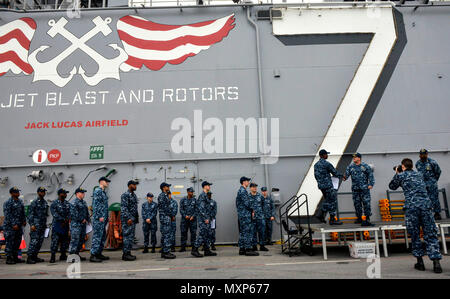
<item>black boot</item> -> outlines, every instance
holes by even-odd
[[[326,212],[325,212],[321,210],[320,210],[317,216],[317,218],[318,218],[320,222],[325,223],[326,223],[325,216],[326,218]]]
[[[103,261],[101,259],[96,256],[98,255],[93,255],[91,254],[89,261],[95,263],[99,263]]]
[[[246,252],[244,248],[239,248],[239,255],[245,255]]]
[[[27,258],[27,259],[26,263],[29,264],[36,264],[36,260],[35,262],[34,257],[33,255],[29,255]]]
[[[35,262],[38,263],[44,262],[44,259],[42,259],[38,257],[37,256],[36,254],[34,257]]]
[[[19,257],[14,257],[14,260],[16,264],[23,263],[24,263],[26,262],[22,259],[17,258]]]
[[[51,257],[49,263],[55,263],[56,261],[56,254],[55,253],[51,253]],[[61,258],[60,259],[61,261]]]
[[[192,248],[191,255],[192,255],[196,257],[203,257],[203,256],[200,252],[199,254],[198,248],[197,248],[193,246]]]
[[[440,263],[440,261],[438,260],[433,260],[433,271],[436,273],[442,273],[442,269]]]
[[[417,257],[417,262],[414,266],[414,268],[420,271],[425,271],[425,267],[424,265],[423,258],[421,257]]]
[[[217,256],[217,253],[213,252],[208,248],[206,250],[205,248],[204,256]]]
[[[100,253],[100,254],[97,255],[97,259],[98,258],[104,261],[107,260],[111,259],[110,258],[106,256],[104,256],[104,255]]]
[[[255,251],[254,251],[251,249],[245,249],[245,256],[259,256],[259,253]]]
[[[7,256],[6,263],[7,264],[11,265],[16,264],[15,260],[13,260],[15,259],[9,256]]]
[[[363,221],[361,225],[361,226],[366,227],[372,227],[375,225],[370,222],[370,217],[366,216],[366,220]]]
[[[155,246],[152,246],[152,248],[151,253],[155,253]]]
[[[329,225],[340,225],[344,224],[342,222],[335,219],[335,216],[330,215]]]
[[[123,254],[122,259],[122,260],[127,261],[133,261],[137,258],[133,256],[129,253],[131,252],[127,252]]]
[[[162,252],[161,255],[162,258],[167,259],[175,259],[176,257],[176,256],[169,252],[166,253]]]
[[[264,245],[260,245],[260,249],[258,250],[263,251],[269,251]]]
[[[145,246],[143,252],[141,253],[148,253],[149,251],[148,252],[148,248],[149,247]]]
[[[256,252],[257,250],[258,252],[257,246],[256,245],[252,247],[252,250]]]
[[[357,218],[354,223],[357,224],[361,224],[362,222],[362,218],[361,217],[357,217]]]
[[[186,246],[181,246],[180,250],[178,251],[181,252],[185,252],[186,250]],[[194,249],[194,248],[195,247],[191,248]]]
[[[171,248],[171,252],[175,252],[176,250],[175,251],[175,246],[172,246]]]
[[[211,246],[211,250],[216,251],[216,248],[214,242]]]
[[[62,252],[59,259],[61,261],[66,261],[67,259],[67,254],[64,252]]]
[[[434,215],[434,219],[437,220],[442,220],[442,218],[439,212],[436,212]]]

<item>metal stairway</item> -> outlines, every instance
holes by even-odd
[[[289,254],[289,256],[298,255],[302,252],[312,256],[313,254],[313,248],[312,231],[310,225],[310,216],[300,218],[295,216],[299,215],[300,208],[305,206],[309,216],[308,198],[306,194],[302,194],[299,196],[293,196],[280,207],[278,212],[279,212],[280,225],[282,254],[283,253]],[[293,227],[289,225],[293,223]],[[308,229],[304,229],[305,226]],[[283,237],[285,234],[286,238]]]

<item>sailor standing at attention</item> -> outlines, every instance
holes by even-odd
[[[108,224],[108,197],[106,193],[106,189],[109,185],[110,181],[107,177],[101,177],[99,180],[99,186],[95,187],[93,194],[93,200],[92,204],[93,210],[93,233],[91,249],[91,253],[90,262],[101,262],[104,260],[109,260],[109,257],[104,256],[102,253],[106,239],[106,227]]]
[[[441,220],[441,208],[439,200],[438,183],[441,174],[441,170],[438,164],[434,159],[428,158],[428,151],[425,149],[421,149],[419,153],[420,158],[416,163],[416,168],[418,172],[422,173],[426,187],[428,195],[431,201],[435,220]]]

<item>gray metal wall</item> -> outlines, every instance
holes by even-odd
[[[186,24],[222,17],[235,12],[236,26],[223,41],[178,65],[167,65],[159,71],[151,71],[145,68],[135,72],[121,73],[121,80],[108,79],[89,87],[78,75],[62,89],[49,82],[32,82],[32,76],[7,74],[0,78],[1,93],[0,102],[7,102],[11,93],[39,93],[34,107],[1,109],[0,178],[9,177],[7,186],[0,186],[0,204],[9,197],[8,188],[16,185],[22,188],[26,204],[33,196],[38,185],[50,187],[48,200],[56,199],[55,190],[61,186],[73,191],[88,172],[102,164],[117,170],[109,190],[110,202],[118,202],[130,178],[140,179],[137,193],[141,204],[147,192],[158,193],[158,185],[165,179],[172,184],[182,186],[182,196],[186,187],[193,186],[199,191],[199,180],[213,181],[212,192],[218,203],[217,242],[236,242],[238,237],[235,201],[241,175],[251,176],[261,186],[264,181],[263,167],[254,154],[175,154],[170,152],[170,141],[175,131],[170,130],[171,121],[177,117],[193,118],[193,110],[203,109],[203,118],[218,117],[223,120],[227,117],[259,117],[255,38],[254,28],[247,22],[245,10],[240,7],[215,7],[139,10],[139,16],[156,22],[168,24]],[[448,118],[450,86],[450,42],[447,37],[450,26],[450,8],[401,8],[408,42],[359,147],[365,161],[375,166],[376,185],[372,193],[374,219],[378,219],[378,200],[385,197],[385,191],[392,174],[392,167],[405,156],[417,158],[417,151],[423,147],[435,152],[430,155],[440,163],[443,172],[439,186],[449,188],[450,177],[447,171],[450,161],[448,154],[450,127]],[[280,158],[278,163],[268,166],[271,187],[279,187],[284,201],[296,193],[331,120],[368,44],[338,44],[286,46],[273,36],[270,21],[257,21],[260,28],[263,90],[266,116],[280,118]],[[131,89],[155,89],[154,103],[116,104],[113,96],[104,104],[45,107],[45,92],[62,92],[67,100],[79,92],[107,90],[112,96]],[[231,86],[239,88],[239,99],[234,101],[161,102],[161,93],[163,88],[213,87]],[[21,14],[3,12],[0,26],[19,17],[28,16],[34,18],[38,26],[31,44],[30,53],[42,45],[52,45],[50,49],[38,56],[40,60],[51,59],[70,44],[61,35],[52,40],[47,34],[49,18],[59,18],[57,13]],[[133,10],[99,12],[83,11],[80,19],[72,19],[66,26],[79,37],[92,28],[91,19],[98,15],[112,17],[113,33],[106,37],[92,39],[89,44],[109,58],[115,55],[105,44],[121,42],[114,30],[117,19],[128,14],[135,14]],[[128,127],[24,130],[26,122],[41,121],[127,119]],[[75,65],[81,64],[86,70],[95,73],[97,65],[80,50],[60,64],[59,72],[66,73]],[[29,154],[40,148],[47,150],[58,148],[63,156],[57,164],[34,165]],[[89,145],[105,145],[105,160],[89,160]],[[47,176],[44,181],[27,183],[26,176],[33,170],[43,170]],[[107,170],[93,173],[84,185],[90,190]],[[352,210],[352,203],[350,197],[339,199],[341,210]],[[71,173],[75,178],[73,186],[64,182]],[[343,183],[342,191],[350,191],[350,183]],[[140,226],[136,236],[143,242]],[[280,72],[280,78],[273,77],[275,70]],[[49,240],[45,240],[44,248],[49,248]],[[275,238],[280,235],[275,227]],[[251,15],[260,8],[254,7]],[[59,183],[52,172],[59,176]]]

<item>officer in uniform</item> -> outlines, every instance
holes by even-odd
[[[57,191],[58,195],[58,199],[54,200],[50,206],[50,210],[53,218],[52,223],[51,248],[51,254],[50,263],[55,263],[56,257],[56,253],[58,249],[58,245],[60,245],[60,261],[64,261],[68,259],[66,253],[69,246],[69,239],[70,241],[69,232],[70,206],[69,202],[65,200],[67,196],[68,191],[61,189]]]
[[[157,242],[156,235],[157,229],[158,227],[157,222],[157,218],[156,218],[158,210],[158,204],[153,201],[154,197],[153,193],[148,193],[146,202],[142,204],[142,209],[143,227],[142,227],[144,235],[144,248],[143,253],[148,253],[149,240],[150,232],[151,234],[152,253],[155,253],[155,247]]]
[[[253,204],[253,209],[255,214],[253,222],[254,222],[253,240],[252,245],[253,243],[253,251],[257,251],[257,246],[258,242],[260,246],[260,251],[267,251],[269,250],[264,246],[266,238],[265,237],[265,220],[263,206],[264,208],[264,202],[263,198],[259,192],[257,192],[257,183],[250,183],[250,192],[249,196]]]
[[[108,224],[108,196],[106,193],[106,189],[109,185],[110,181],[107,177],[101,177],[99,180],[99,186],[95,187],[93,194],[93,199],[92,203],[93,211],[93,232],[91,249],[91,253],[90,262],[101,262],[104,260],[109,260],[109,257],[104,256],[102,253],[106,239],[106,227]]]
[[[211,221],[212,222],[214,222],[214,229],[211,225],[211,234],[210,238],[211,246],[211,250],[215,251],[216,249],[215,245],[216,237],[216,227],[217,221],[216,223],[217,207],[217,203],[212,197],[212,192],[208,192],[207,195],[208,200],[209,198],[210,205],[210,209],[211,215],[210,213]]]
[[[131,255],[135,234],[135,227],[139,220],[138,209],[138,200],[135,192],[137,188],[138,182],[133,180],[127,182],[128,190],[121,195],[121,217],[123,240],[123,253],[122,260],[127,261],[134,261],[136,258],[136,256]]]
[[[356,214],[357,218],[358,219],[354,222],[363,226],[374,226],[370,223],[371,209],[371,201],[370,190],[373,188],[375,181],[373,174],[373,171],[369,165],[361,161],[362,154],[356,152],[353,156],[353,162],[347,168],[344,175],[343,180],[347,180],[351,175],[352,183],[352,196]],[[366,218],[363,222],[362,218],[363,208]]]
[[[23,228],[26,224],[25,210],[22,202],[19,198],[20,194],[20,190],[16,187],[12,187],[9,191],[11,196],[3,205],[4,219],[3,228],[5,233],[6,245],[5,251],[7,256],[6,264],[10,264],[23,263],[24,261],[18,258],[18,253],[21,241],[22,240]]]
[[[314,172],[315,178],[318,184],[318,188],[322,191],[324,197],[324,201],[321,208],[319,216],[320,221],[326,223],[325,218],[328,211],[330,214],[329,225],[340,225],[343,223],[335,219],[336,212],[337,194],[337,190],[334,189],[331,178],[330,173],[336,177],[340,176],[340,175],[330,162],[327,161],[329,152],[323,149],[319,151],[320,160],[314,164]]]
[[[260,254],[253,250],[252,246],[253,234],[253,230],[252,219],[255,213],[254,212],[252,202],[246,189],[249,184],[251,179],[244,176],[240,178],[240,182],[241,186],[237,193],[236,201],[236,205],[238,217],[239,231],[239,240],[238,244],[239,248],[239,255],[253,256],[257,256]]]
[[[422,173],[428,194],[429,197],[432,203],[432,208],[434,215],[435,220],[441,220],[441,208],[439,200],[438,183],[441,174],[441,170],[438,164],[434,159],[428,158],[428,151],[425,149],[421,149],[419,153],[420,158],[416,163],[416,168],[418,172]]]
[[[81,188],[77,188],[75,192],[75,197],[74,201],[70,205],[70,234],[71,238],[69,252],[70,255],[79,255],[80,261],[84,261],[87,259],[80,256],[79,253],[82,248],[86,235],[86,225],[90,220],[88,208],[87,204],[84,199],[86,190]],[[62,192],[61,188],[58,192]],[[72,258],[72,263],[74,260]]]
[[[43,242],[44,241],[45,231],[47,227],[48,205],[45,199],[46,189],[40,186],[37,190],[37,198],[30,204],[29,208],[28,221],[30,225],[30,243],[29,248],[27,254],[27,264],[34,264],[38,262],[44,262],[44,260],[37,257]]]
[[[273,222],[275,219],[275,208],[274,203],[272,197],[268,194],[267,187],[262,187],[261,189],[263,204],[263,210],[265,221],[265,233],[266,245],[272,245],[272,233],[273,225],[272,227]]]
[[[168,193],[170,201],[171,217],[171,252],[175,252],[176,232],[176,216],[178,212],[178,205],[177,201],[173,198],[171,192],[169,191]]]
[[[417,262],[414,268],[424,272],[425,268],[422,257],[425,254],[422,242],[420,238],[420,228],[422,228],[426,247],[426,251],[429,257],[433,262],[434,272],[441,273],[442,271],[439,261],[442,257],[440,252],[436,226],[432,212],[432,204],[427,192],[425,183],[421,173],[413,171],[413,161],[407,158],[402,160],[401,164],[402,172],[397,169],[395,174],[389,185],[390,189],[395,190],[402,187],[405,198],[404,211],[405,209],[405,221],[408,232],[411,236],[412,250],[413,255],[417,258]]]
[[[160,186],[161,192],[158,197],[158,208],[160,224],[161,240],[161,257],[167,259],[173,259],[177,257],[170,252],[171,246],[171,221],[172,221],[170,205],[170,199],[168,194],[171,185],[164,182]]]
[[[214,256],[218,255],[210,250],[211,238],[211,219],[212,214],[211,209],[211,205],[207,196],[207,194],[210,190],[210,186],[213,184],[203,180],[202,185],[203,192],[199,196],[196,203],[196,215],[198,219],[199,233],[197,237],[194,245],[192,248],[191,254],[196,257],[202,257],[203,255],[199,253],[198,248],[203,244],[204,252],[204,256]]]
[[[180,252],[186,251],[187,237],[188,230],[190,231],[191,241],[191,246],[194,246],[195,241],[196,237],[197,225],[197,219],[195,213],[196,199],[194,195],[194,190],[191,186],[187,190],[187,196],[183,197],[180,201],[180,207],[181,221],[180,225],[181,235],[181,247]]]

